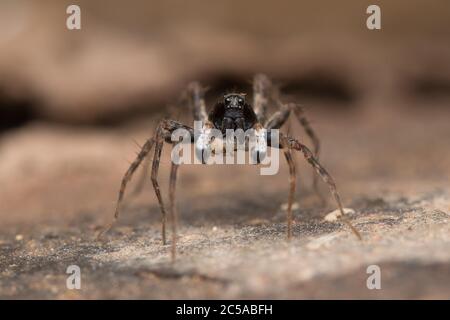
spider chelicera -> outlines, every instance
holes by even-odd
[[[287,238],[292,239],[292,207],[296,185],[296,174],[295,163],[292,156],[292,151],[300,151],[305,158],[317,173],[314,177],[314,186],[317,192],[317,176],[321,177],[328,186],[337,204],[342,219],[359,239],[362,239],[359,233],[345,216],[342,204],[334,181],[331,176],[318,161],[319,141],[308,121],[301,106],[295,103],[282,103],[276,90],[267,76],[263,74],[256,74],[253,80],[253,108],[246,100],[246,95],[242,93],[229,93],[224,95],[222,99],[215,104],[211,111],[207,114],[204,97],[205,89],[197,82],[190,83],[184,95],[193,111],[194,120],[201,121],[203,125],[198,140],[194,139],[194,129],[174,120],[163,120],[158,124],[154,136],[147,140],[123,177],[119,192],[114,219],[99,235],[100,236],[109,230],[118,218],[126,187],[132,176],[143,160],[147,158],[142,178],[136,189],[135,194],[141,190],[151,159],[149,153],[154,148],[154,152],[151,169],[151,179],[159,204],[162,215],[162,242],[166,245],[166,208],[163,202],[157,177],[162,149],[165,142],[174,145],[178,143],[171,140],[172,132],[178,129],[183,129],[190,133],[192,139],[191,143],[195,143],[196,153],[201,153],[208,148],[212,141],[209,132],[213,129],[221,130],[224,135],[227,129],[242,130],[254,129],[257,135],[263,131],[268,132],[274,129],[278,129],[285,124],[291,113],[295,116],[313,143],[314,152],[296,139],[279,132],[279,141],[278,145],[272,145],[268,135],[258,135],[266,137],[250,151],[254,153],[253,158],[260,160],[267,147],[275,147],[282,150],[289,167],[290,177],[289,181],[290,185],[287,210]],[[175,259],[176,247],[176,231],[175,188],[178,165],[172,161],[171,168],[169,190],[169,212],[172,228],[172,259]],[[268,104],[274,102],[279,110],[267,117]]]

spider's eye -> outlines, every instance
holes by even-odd
[[[240,97],[238,101],[240,102],[238,103],[243,103],[243,99],[241,98]]]
[[[230,99],[229,97],[225,99],[228,103],[229,102],[231,101],[231,97]]]

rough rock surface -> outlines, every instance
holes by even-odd
[[[311,171],[301,158],[297,158],[300,176],[293,240],[287,243],[284,204],[287,198],[287,169],[283,162],[277,176],[260,176],[256,167],[242,166],[183,166],[177,191],[179,218],[178,258],[173,265],[170,261],[170,245],[161,245],[159,209],[149,182],[141,195],[127,202],[119,222],[101,242],[94,239],[98,229],[111,219],[121,177],[137,148],[132,141],[143,142],[154,126],[150,119],[117,129],[73,129],[36,123],[3,135],[0,141],[0,178],[2,182],[0,199],[0,298],[346,298],[450,298],[450,191],[448,183],[450,176],[450,130],[447,111],[437,109],[431,112],[416,111],[407,113],[365,114],[312,112],[311,116],[323,142],[322,162],[335,177],[345,206],[356,210],[348,216],[364,237],[361,243],[342,223],[326,221],[322,218],[336,207],[330,198],[325,208],[311,190]],[[66,289],[67,267],[75,264],[81,267],[81,290]],[[367,266],[373,264],[381,267],[381,290],[367,290]],[[167,148],[159,176],[163,191],[167,190],[169,161]],[[302,137],[301,130],[294,125],[292,132]],[[328,194],[327,187],[321,186],[322,194]]]

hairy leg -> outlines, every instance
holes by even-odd
[[[162,197],[160,190],[159,185],[157,178],[159,169],[161,155],[164,143],[164,140],[162,136],[162,129],[159,127],[155,139],[155,148],[152,166],[151,179],[154,190],[158,200],[159,205],[162,215],[161,221],[162,225],[162,240],[163,244],[166,244],[166,212]]]
[[[195,81],[188,84],[187,88],[182,92],[181,97],[181,102],[188,103],[189,107],[193,113],[193,117],[195,121],[199,121],[206,122],[207,118],[206,106],[204,98],[204,93],[206,92],[206,88],[202,87],[200,83]],[[143,167],[142,173],[138,182],[132,193],[133,196],[136,196],[140,194],[146,181],[151,160],[149,157],[147,157]]]
[[[279,110],[270,117],[265,124],[266,129],[278,129],[285,124],[290,115],[290,114],[294,113],[298,121],[305,131],[308,136],[311,140],[313,144],[314,155],[317,160],[320,149],[320,142],[316,134],[310,124],[305,114],[304,110],[302,106],[294,103],[283,104],[279,99],[276,99]],[[325,200],[319,192],[317,175],[313,175],[313,187],[316,193],[324,204]]]
[[[284,151],[285,157],[289,166],[290,180],[289,178],[290,184],[290,188],[288,200],[287,217],[287,239],[290,240],[292,236],[292,221],[293,223],[292,206],[293,202],[296,188],[296,176],[295,163],[293,160],[291,152],[289,148],[285,148]]]
[[[346,223],[359,240],[363,240],[362,239],[361,235],[346,217],[343,208],[334,180],[328,172],[323,167],[314,156],[312,152],[304,145],[292,138],[286,137],[280,134],[280,147],[285,148],[296,150],[302,152],[305,158],[312,166],[323,180],[324,182],[328,184],[330,190],[337,204],[341,214],[340,218]]]
[[[175,192],[176,186],[177,172],[179,165],[175,164],[172,161],[171,168],[170,179],[169,190],[169,194],[170,206],[169,210],[172,227],[172,247],[171,254],[172,262],[174,262],[176,257],[176,251],[177,229],[177,216],[175,200]]]
[[[269,100],[270,93],[272,86],[271,80],[264,74],[255,74],[253,81],[253,108],[257,117],[259,123],[263,123],[266,121],[267,111]]]
[[[187,88],[187,99],[193,113],[194,120],[199,121],[206,122],[207,118],[206,106],[204,98],[204,94],[207,89],[202,87],[199,82],[191,82]]]
[[[105,228],[98,234],[97,238],[99,238],[111,228],[117,220],[119,216],[121,206],[125,192],[127,184],[131,179],[134,173],[141,163],[142,161],[148,154],[151,150],[153,146],[155,141],[153,137],[148,139],[138,154],[136,158],[131,164],[124,176],[122,180],[115,211],[113,221]]]
[[[142,172],[138,181],[131,195],[132,196],[136,196],[140,194],[143,189],[145,182],[147,179],[148,173],[150,169],[150,165],[151,161],[152,160],[150,156],[147,156],[142,166]]]
[[[163,120],[158,127],[155,138],[155,150],[153,159],[152,168],[151,179],[154,190],[158,200],[159,205],[162,215],[162,234],[163,244],[166,244],[166,211],[162,197],[158,181],[158,174],[160,162],[161,155],[164,143],[165,142],[173,144],[171,137],[172,132],[178,129],[183,129],[189,132],[191,139],[188,143],[193,143],[193,129],[189,127],[175,121],[171,120]]]
[[[308,120],[305,114],[304,109],[302,106],[296,104],[294,108],[294,113],[296,117],[308,136],[311,140],[313,144],[313,148],[314,156],[318,161],[319,158],[320,146],[320,142],[318,137],[315,133]],[[324,205],[326,202],[319,190],[318,181],[318,176],[313,174],[313,188],[321,200]]]
[[[314,148],[314,154],[316,159],[320,150],[320,142],[316,134],[310,124],[305,114],[304,108],[300,104],[292,103],[284,104],[279,101],[278,102],[279,111],[275,112],[269,119],[265,124],[266,129],[279,129],[287,120],[290,114],[293,112],[301,126],[302,126],[308,136],[311,140],[313,144]]]
[[[158,198],[163,216],[163,241],[165,244],[165,210],[162,204],[162,198],[159,189],[158,181],[156,180],[157,176],[162,148],[164,141],[171,143],[171,133],[178,129],[184,129],[189,132],[192,138],[190,142],[191,144],[193,142],[194,130],[190,127],[173,120],[162,120],[158,125],[155,136],[147,140],[138,154],[135,160],[131,164],[129,168],[123,177],[119,193],[114,216],[113,221],[98,234],[97,238],[99,238],[109,230],[118,219],[126,188],[134,173],[144,159],[150,159],[149,153],[155,144],[155,155],[153,160],[152,173],[152,181],[155,180],[157,188],[154,188]]]

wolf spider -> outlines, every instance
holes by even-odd
[[[194,129],[190,127],[173,120],[162,120],[158,125],[154,136],[147,140],[123,177],[119,193],[113,221],[100,233],[99,237],[110,229],[118,219],[126,187],[132,176],[143,160],[147,158],[143,176],[134,193],[140,192],[147,173],[146,169],[150,164],[149,152],[155,147],[151,173],[151,179],[159,204],[162,215],[162,242],[166,245],[166,209],[163,202],[157,177],[162,149],[165,141],[175,146],[178,142],[172,142],[171,135],[173,131],[181,128],[186,130],[190,133],[197,152],[203,153],[211,142],[210,129],[220,129],[224,135],[227,129],[254,129],[257,135],[265,128],[268,132],[272,129],[278,129],[285,124],[289,117],[293,113],[313,143],[314,153],[306,146],[290,136],[279,133],[279,142],[277,146],[272,146],[268,133],[264,139],[260,139],[255,148],[248,151],[255,153],[251,156],[259,160],[264,156],[267,146],[276,147],[283,150],[289,167],[290,179],[290,185],[287,210],[287,235],[288,241],[292,236],[292,224],[293,220],[292,207],[296,185],[296,170],[291,150],[300,151],[316,172],[328,186],[336,202],[340,212],[340,217],[361,241],[361,236],[345,216],[342,204],[333,178],[318,161],[319,141],[308,121],[301,106],[294,103],[283,104],[279,98],[275,88],[268,77],[262,74],[256,74],[253,80],[253,108],[247,101],[244,93],[229,93],[224,95],[222,100],[216,103],[210,112],[206,112],[204,94],[206,90],[197,82],[193,82],[188,85],[184,95],[193,111],[194,120],[202,121],[203,126],[199,138],[194,142]],[[176,231],[175,188],[178,166],[172,160],[171,167],[169,189],[169,211],[172,228],[172,260],[174,260],[176,251]],[[271,100],[280,109],[267,118],[267,108]],[[314,175],[314,186],[316,187],[317,176]]]

